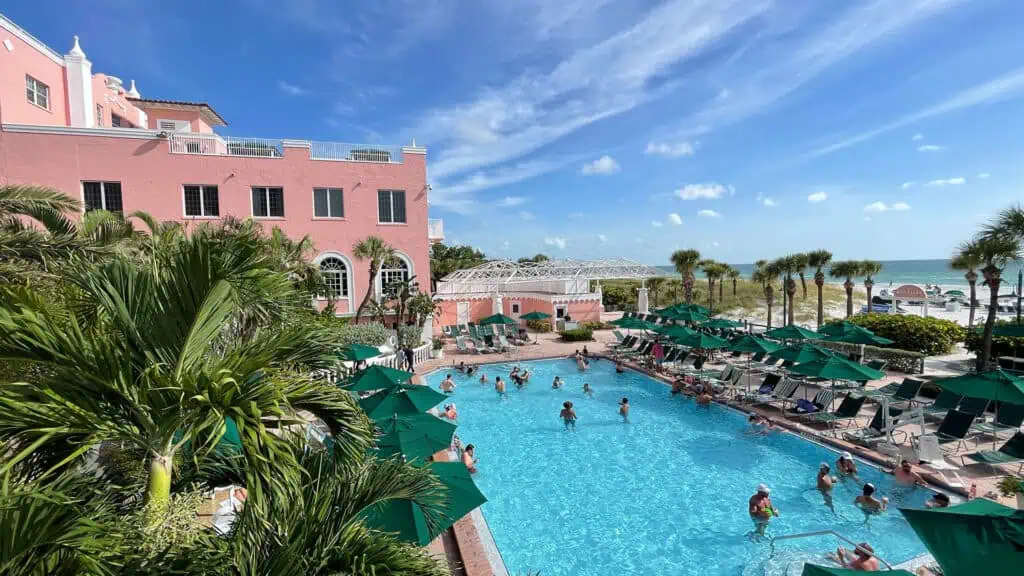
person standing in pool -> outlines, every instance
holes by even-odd
[[[506,395],[506,388],[505,383],[499,375],[495,381],[495,389],[500,399],[505,399]]]
[[[763,483],[758,486],[755,494],[749,499],[748,506],[748,512],[755,524],[757,534],[763,536],[768,523],[773,516],[779,516],[779,512],[773,505],[770,496],[770,489]]]
[[[583,392],[587,397],[592,398],[593,398],[593,390],[588,383],[584,383],[583,386]]]
[[[446,394],[450,394],[454,392],[456,387],[453,379],[451,374],[448,374],[445,378],[440,385],[440,390]]]
[[[559,389],[563,386],[563,382],[559,376],[555,376],[555,377],[552,383],[552,389]]]
[[[938,492],[930,499],[925,503],[925,507],[930,509],[935,508],[945,508],[950,506],[950,500],[949,496],[944,493]]]
[[[465,448],[462,454],[462,461],[463,463],[471,474],[475,474],[477,471],[476,464],[477,460],[475,457],[475,446],[472,444],[468,444]]]
[[[903,486],[912,486],[919,485],[924,486],[926,483],[920,474],[913,469],[913,466],[909,460],[903,459],[900,466],[893,471],[897,483]]]
[[[867,542],[860,542],[852,553],[841,547],[833,554],[826,555],[828,558],[843,567],[857,571],[880,571],[881,565],[873,553],[873,549]]]
[[[630,407],[629,402],[627,397],[623,397],[619,404],[619,415],[622,416],[624,424],[629,422],[629,415]]]
[[[466,371],[466,375],[468,376],[472,376],[476,371],[477,370],[476,366],[469,366]]]
[[[826,505],[834,510],[832,494],[833,487],[837,479],[830,474],[830,466],[823,461],[820,465],[816,480],[816,486],[823,496]]]
[[[563,408],[560,413],[560,417],[563,421],[566,430],[570,430],[575,431],[577,416],[574,410],[572,401],[567,401],[563,403]]]
[[[840,456],[836,463],[838,473],[841,475],[856,478],[858,472],[856,464],[853,459],[851,454],[848,452],[843,452]]]
[[[887,508],[889,499],[885,496],[880,500],[875,497],[876,488],[870,483],[865,483],[863,487],[862,495],[857,496],[854,500],[854,504],[858,506],[865,512],[874,514],[884,512]]]
[[[488,383],[488,379],[485,373],[481,373],[481,375],[478,381],[482,384],[486,384]]]

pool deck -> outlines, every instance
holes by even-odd
[[[443,359],[432,359],[416,367],[415,383],[424,383],[419,377],[436,370],[454,367],[462,362],[471,365],[547,359],[568,357],[585,344],[590,355],[611,357],[610,347],[616,340],[611,330],[594,331],[594,342],[560,342],[556,333],[530,334],[531,339],[536,338],[538,343],[514,347],[509,353],[478,354],[457,352],[453,342],[446,342]],[[482,516],[477,513],[478,519],[471,515],[457,522],[448,537],[440,537],[427,548],[435,554],[447,556],[453,575],[478,576],[508,576]],[[899,447],[899,454],[885,454],[847,442],[837,435],[833,437],[825,430],[814,428],[790,419],[778,410],[733,403],[725,403],[734,409],[761,414],[791,432],[834,449],[848,451],[862,459],[888,469],[895,467],[898,458],[916,459],[913,449],[906,443]],[[950,486],[939,476],[918,468],[922,475],[939,489],[965,496],[970,485],[975,484],[979,494],[1015,508],[1015,500],[998,496],[995,486],[1000,476],[992,476],[989,468],[983,466],[961,467],[958,471],[966,486],[962,488]],[[652,372],[635,363],[623,362],[627,366],[667,385],[673,380],[667,375]],[[905,375],[894,373],[885,378],[868,384],[869,390],[903,380]],[[875,415],[870,411],[858,417],[851,428],[865,427]],[[949,459],[959,461],[959,454],[973,451],[972,449],[946,453]],[[919,424],[898,427],[910,436],[912,429],[919,431]],[[455,455],[439,452],[434,458],[447,460]],[[992,447],[990,443],[975,444],[975,449]],[[725,363],[709,364],[710,369],[723,368]],[[930,374],[926,366],[925,378],[940,375]],[[936,426],[932,423],[926,430],[933,432]]]

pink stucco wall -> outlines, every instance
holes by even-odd
[[[158,128],[157,120],[180,120],[189,121],[191,126],[191,131],[195,133],[213,133],[212,127],[202,120],[198,111],[194,111],[163,109],[158,109],[150,106],[147,113],[148,117],[149,128],[154,130]]]
[[[293,239],[308,235],[319,253],[336,252],[351,262],[352,302],[357,306],[368,288],[367,264],[352,257],[352,246],[366,236],[378,235],[408,257],[423,290],[429,290],[429,246],[427,234],[427,198],[425,154],[405,152],[402,164],[319,161],[310,160],[307,148],[285,148],[284,158],[252,158],[171,154],[165,139],[139,139],[57,134],[20,133],[0,131],[0,184],[30,183],[55,187],[78,199],[82,197],[81,184],[83,180],[119,181],[122,185],[124,213],[143,209],[159,219],[184,221],[183,184],[218,185],[221,216],[251,216],[251,186],[281,186],[284,190],[286,218],[260,220],[268,226],[278,226]],[[319,186],[340,187],[344,192],[344,220],[318,220],[313,218],[312,189]],[[378,224],[377,189],[401,189],[406,191],[407,224]],[[347,311],[345,302],[338,310]]]
[[[582,322],[587,321],[600,321],[600,302],[596,301],[585,301],[581,302],[572,302],[568,303],[568,313],[573,320]]]
[[[513,317],[517,317],[532,312],[541,312],[555,316],[555,305],[550,298],[526,297],[517,297],[513,295],[505,295],[502,299],[503,314]],[[580,321],[600,321],[600,302],[594,301],[573,302],[565,303],[568,313],[573,320]],[[435,325],[435,332],[440,333],[440,327],[457,324],[458,300],[444,300],[438,302],[439,313],[436,318]],[[476,322],[493,314],[493,300],[489,298],[467,299],[462,302],[468,301],[470,305],[469,322]],[[512,312],[512,302],[519,302],[520,310],[518,314]]]
[[[66,80],[64,67],[5,29],[0,28],[0,121],[7,123],[64,126],[68,125],[68,118],[66,104]],[[26,94],[26,73],[49,87],[49,109],[44,109],[28,101]],[[8,51],[1,43],[8,39],[14,47],[13,51]]]
[[[95,118],[95,108],[98,104],[103,110],[102,127],[112,127],[112,114],[116,114],[131,123],[131,127],[139,127],[139,117],[137,108],[127,100],[123,91],[112,88],[108,88],[106,84],[107,78],[106,74],[93,74],[92,88],[94,104],[93,109]]]

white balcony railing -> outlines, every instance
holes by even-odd
[[[330,142],[310,142],[310,160],[345,161],[383,163],[401,163],[402,155],[401,148],[397,146],[362,144],[354,144]]]
[[[172,133],[169,138],[170,150],[172,154],[182,154],[270,158],[283,158],[283,146],[281,140],[258,138],[248,138],[226,137],[214,134]]]
[[[430,242],[444,242],[444,221],[441,219],[428,219],[428,238]]]

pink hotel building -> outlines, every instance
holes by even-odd
[[[353,245],[367,236],[378,235],[398,250],[399,260],[384,266],[375,290],[388,281],[416,275],[422,289],[429,289],[429,244],[443,240],[443,222],[428,219],[425,149],[414,144],[401,147],[222,136],[214,130],[227,122],[207,103],[142,98],[133,80],[127,90],[118,77],[94,72],[76,36],[68,53],[61,55],[0,14],[0,184],[35,184],[53,187],[81,200],[85,210],[146,211],[161,220],[176,220],[186,225],[231,216],[256,219],[268,227],[277,226],[294,239],[309,235],[317,251],[316,259],[337,297],[336,314],[351,315],[367,290],[367,265],[352,258]]]

